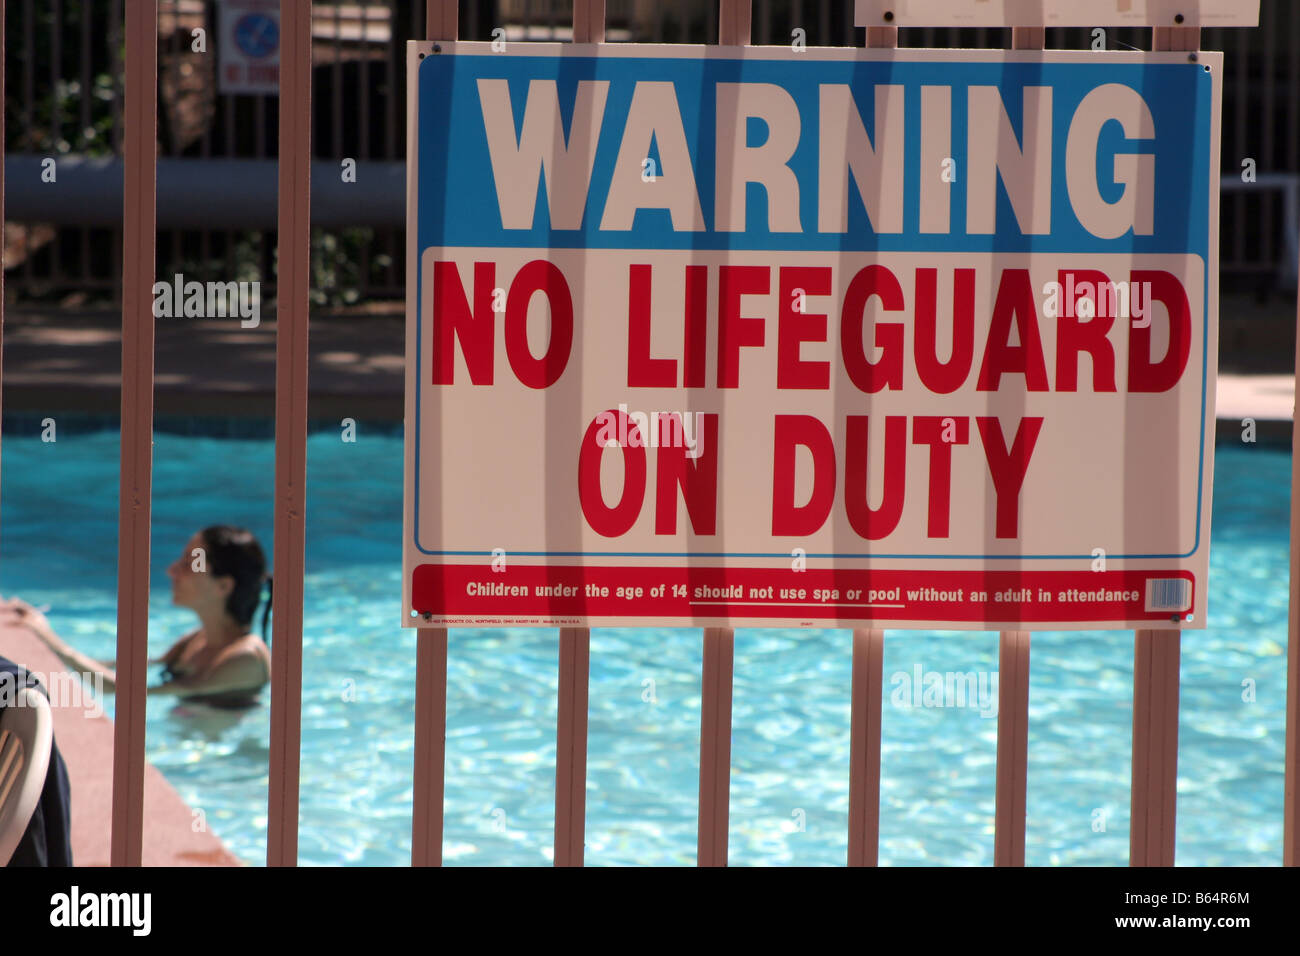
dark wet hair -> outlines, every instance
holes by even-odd
[[[215,576],[228,576],[234,579],[235,584],[226,601],[226,610],[242,627],[249,627],[262,597],[263,584],[267,585],[268,595],[261,623],[264,642],[268,638],[266,629],[271,607],[270,593],[271,579],[266,572],[266,560],[262,549],[255,536],[247,529],[226,525],[214,525],[199,532],[205,548],[208,571]]]

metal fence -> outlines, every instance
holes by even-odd
[[[322,9],[302,0],[282,0],[280,101],[253,101],[252,117],[275,117],[277,137],[252,132],[255,150],[277,142],[279,303],[276,333],[276,439],[270,775],[267,860],[272,866],[296,863],[301,705],[308,315],[310,274],[309,168],[312,157],[343,149],[343,101],[339,92],[312,99],[329,70],[343,70],[339,57],[322,64],[321,46],[343,46],[343,8],[329,8],[334,29],[325,42],[317,31]],[[158,39],[165,16],[151,2],[130,2],[125,7],[125,97],[113,96],[112,142],[123,158],[122,382],[117,673],[112,848],[113,865],[140,865],[144,834],[143,803],[152,441],[154,319],[148,306],[157,262],[172,240],[155,241],[157,151],[154,128],[168,60]],[[1142,629],[1135,636],[1133,759],[1130,861],[1135,865],[1172,865],[1174,859],[1180,632]],[[707,628],[703,634],[698,849],[699,865],[727,864],[734,633],[729,628]],[[853,634],[849,840],[850,865],[874,865],[878,851],[884,630],[862,629]],[[1010,631],[1000,635],[995,835],[995,863],[1024,865],[1030,632]],[[583,863],[590,631],[564,627],[559,633],[559,695],[556,774],[555,864]],[[418,634],[412,863],[441,863],[447,662],[447,629],[421,628]],[[1300,864],[1300,727],[1300,643],[1297,622],[1300,469],[1293,469],[1290,636],[1284,849],[1285,863]],[[407,33],[399,16],[380,47],[393,54],[399,37],[456,38],[460,19],[454,3],[430,0]],[[753,37],[751,0],[709,2],[720,43],[745,46]],[[1289,114],[1290,123],[1250,122],[1245,133],[1294,162],[1296,145],[1264,127],[1295,130],[1296,98],[1282,103],[1275,90],[1264,95],[1267,105]],[[584,43],[606,38],[605,0],[575,0],[571,36]],[[1172,28],[1154,30],[1153,49],[1196,50],[1201,38],[1198,29]],[[1015,48],[1038,49],[1050,38],[1039,28],[975,36],[979,42],[1009,39]],[[795,18],[800,6],[758,0],[760,40],[792,22],[772,19],[779,5]],[[384,148],[398,139],[385,108],[369,114]],[[866,30],[867,45],[892,48],[900,41],[896,27]],[[198,131],[197,151],[212,154],[221,128],[210,123]],[[1239,77],[1255,72],[1244,49],[1235,59]],[[199,9],[171,4],[166,15],[178,17]],[[239,132],[227,102],[225,133]],[[922,31],[917,43],[929,45],[944,39]],[[47,127],[52,137],[60,131],[57,110]],[[1297,48],[1288,53],[1294,83]],[[32,95],[17,106],[34,112]],[[369,17],[357,16],[362,38]],[[825,23],[828,4],[816,7]]]
[[[1204,30],[1202,48],[1227,50],[1231,66],[1224,81],[1222,270],[1229,283],[1293,290],[1300,237],[1300,140],[1276,132],[1300,128],[1300,8],[1286,0],[1263,0],[1259,30]],[[41,158],[121,157],[123,139],[122,0],[13,0],[7,5],[6,34],[18,40],[6,66],[7,149],[14,183],[33,176]],[[425,32],[425,5],[417,0],[350,0],[311,4],[312,154],[319,161],[387,164],[395,191],[405,153],[405,91],[400,44]],[[208,0],[157,0],[159,157],[186,161],[168,173],[190,185],[196,204],[218,205],[221,199],[203,162],[219,158],[267,161],[257,173],[269,188],[277,153],[278,96],[221,94],[215,81],[217,4]],[[120,298],[120,233],[117,223],[88,225],[71,202],[59,216],[23,204],[7,252],[11,296],[76,305],[88,296]],[[401,299],[405,286],[402,228],[380,209],[403,208],[399,191],[391,204],[358,204],[348,225],[313,230],[310,292],[313,304],[345,305],[375,298]],[[181,272],[204,280],[260,280],[269,293],[275,286],[273,223],[251,228],[186,228],[167,221],[168,203],[161,203],[156,267],[160,276]],[[718,29],[716,4],[702,0],[607,0],[608,41],[713,43]],[[459,0],[460,38],[487,40],[500,28],[508,39],[570,40],[574,0]],[[863,31],[853,26],[851,0],[754,0],[754,42],[784,44],[800,28],[810,45],[862,45]],[[900,31],[899,46],[999,48],[1009,45],[1008,30],[909,29]],[[1097,40],[1089,29],[1046,30],[1047,48],[1090,48]],[[1102,41],[1108,49],[1146,48],[1148,31],[1110,29]],[[109,186],[120,189],[120,166],[104,169]],[[194,50],[194,29],[207,30],[206,51]],[[1257,182],[1246,184],[1240,177],[1248,160]],[[109,206],[120,216],[120,195]]]

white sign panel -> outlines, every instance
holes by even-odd
[[[1199,27],[1258,26],[1259,0],[856,0],[856,25],[909,27],[930,26],[961,27],[1044,26],[1112,26]]]
[[[219,5],[218,29],[219,89],[220,94],[278,94],[280,37],[280,0],[224,0]]]
[[[664,47],[411,44],[404,623],[451,625],[692,625],[1009,628],[1198,627],[1205,626],[1217,347],[1219,54],[1172,54]]]

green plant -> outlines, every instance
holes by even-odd
[[[311,281],[310,300],[313,305],[335,307],[356,304],[360,299],[364,285],[362,281],[363,249],[374,241],[374,230],[367,227],[351,227],[335,231],[313,230],[311,246]],[[372,254],[369,263],[370,279],[378,278],[391,264],[391,257],[384,254]]]

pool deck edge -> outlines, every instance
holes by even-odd
[[[71,839],[74,866],[81,867],[109,866],[110,853],[114,724],[87,696],[79,704],[60,699],[63,695],[55,693],[53,702],[54,739],[67,767],[71,794]],[[184,801],[156,767],[145,762],[143,866],[239,866],[244,865],[205,824],[195,830],[200,818]],[[0,625],[0,654],[34,672],[49,689],[48,675],[68,670],[38,638],[26,629]]]
[[[73,412],[117,413],[120,409],[120,315],[114,312],[65,313],[14,308],[5,317],[4,411],[40,415]],[[270,419],[274,416],[275,318],[267,317],[256,329],[243,329],[235,319],[171,319],[157,323],[155,363],[155,414],[163,416],[225,417]],[[312,313],[309,338],[309,418],[400,422],[404,416],[405,322],[400,314],[358,318]],[[1241,434],[1243,418],[1255,419],[1261,439],[1289,442],[1294,404],[1294,306],[1281,302],[1262,312],[1240,298],[1224,301],[1216,408],[1220,438]]]

